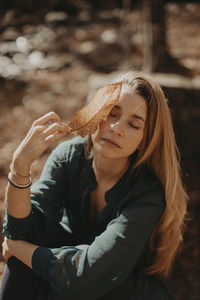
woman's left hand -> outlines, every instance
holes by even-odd
[[[32,268],[32,258],[34,251],[40,246],[35,245],[23,240],[12,240],[5,237],[2,246],[2,252],[4,260],[7,262],[7,261],[11,256],[15,256],[17,259],[21,261],[25,264],[30,268]]]
[[[11,245],[12,241],[5,237],[4,240],[3,244],[2,245],[2,252],[4,260],[7,262],[8,259],[12,256],[13,256],[13,254],[11,250]]]

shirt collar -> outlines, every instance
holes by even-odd
[[[129,177],[131,176],[131,171],[135,162],[136,162],[137,157],[138,153],[136,150],[131,156],[130,162],[127,170],[126,171],[114,186],[105,193],[105,201],[108,202],[111,196],[112,196],[120,190],[125,188],[127,185],[129,181]],[[90,157],[87,161],[86,174],[85,172],[86,180],[86,184],[88,188],[87,192],[89,192],[89,193],[97,187],[97,183],[95,175],[92,167],[93,157],[92,153],[91,153]]]

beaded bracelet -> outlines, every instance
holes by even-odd
[[[16,172],[13,168],[11,164],[10,166],[10,170],[16,177],[23,178],[29,178],[31,174],[30,173],[26,176],[21,175],[17,173]]]
[[[11,185],[16,188],[21,189],[25,189],[30,187],[32,183],[32,179],[30,177],[30,180],[28,184],[24,185],[19,184],[12,180],[10,176],[11,175],[11,171],[8,175],[8,180]]]

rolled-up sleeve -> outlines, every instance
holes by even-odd
[[[32,260],[32,266],[34,271],[48,281],[53,288],[68,299],[95,299],[105,294],[125,281],[135,266],[150,237],[156,223],[164,211],[165,205],[163,194],[160,190],[156,189],[133,200],[127,207],[123,209],[119,216],[111,221],[104,232],[95,238],[94,242],[90,245],[85,250],[81,250],[75,247],[66,247],[51,249],[41,247],[35,250]]]
[[[35,182],[31,189],[31,198],[32,208],[29,216],[22,218],[14,218],[7,210],[3,226],[3,234],[10,239],[17,239],[29,241],[41,245],[57,245],[57,242],[65,232],[60,223],[63,213],[63,202],[67,194],[67,179],[66,172],[68,160],[66,156],[66,143],[62,143],[51,153],[45,165],[40,178],[37,182]]]

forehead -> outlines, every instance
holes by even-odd
[[[115,104],[118,106],[123,110],[125,110],[131,114],[135,112],[139,112],[145,117],[147,113],[147,104],[145,99],[141,96],[137,94],[135,94],[133,87],[129,85],[123,83],[120,97],[117,103]]]

